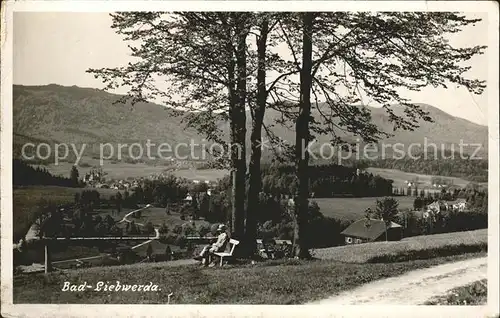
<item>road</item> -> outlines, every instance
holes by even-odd
[[[344,305],[358,305],[362,304],[373,305],[420,305],[434,297],[444,295],[451,289],[469,284],[479,280],[487,278],[487,257],[484,257],[440,265],[434,267],[412,271],[404,275],[376,281],[359,287],[354,289],[311,304]]]

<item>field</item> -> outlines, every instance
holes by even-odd
[[[143,211],[140,218],[129,217],[129,220],[133,220],[137,223],[145,224],[149,222],[156,226],[160,226],[164,223],[170,230],[177,225],[181,226],[184,224],[191,224],[194,222],[180,219],[180,214],[173,212],[169,215],[167,215],[164,208],[155,207],[151,207]],[[112,209],[99,209],[95,211],[104,218],[107,214],[111,216],[118,221],[122,219],[127,213],[132,211],[134,209],[123,209],[119,214],[112,214]],[[198,229],[201,225],[209,225],[209,223],[203,220],[196,220],[194,223]]]
[[[357,220],[364,217],[364,213],[367,208],[375,209],[376,200],[381,198],[373,197],[364,197],[362,198],[318,198],[313,200],[317,202],[320,208],[320,211],[324,216],[329,217],[346,220]],[[397,196],[396,198],[399,203],[399,209],[403,210],[408,208],[412,209],[413,205],[414,197],[404,196]]]
[[[194,223],[197,228],[202,225],[209,225],[209,223],[203,220],[190,221],[182,220],[180,218],[180,214],[174,213],[168,216],[165,212],[165,209],[161,208],[157,208],[153,207],[144,212],[142,216],[142,221],[138,222],[144,223],[151,222],[155,225],[159,226],[163,223],[165,223],[169,229],[177,225],[190,224]]]
[[[176,176],[192,180],[201,180],[216,181],[219,179],[221,179],[230,173],[226,170],[212,169],[203,169],[199,170],[195,169],[184,169],[180,170],[177,170],[172,173]]]
[[[156,165],[141,163],[133,163],[119,162],[113,163],[105,159],[102,169],[107,173],[107,178],[116,179],[139,178],[168,171],[179,177],[190,179],[215,181],[223,177],[228,174],[228,170],[210,169],[185,169],[171,170],[161,162]],[[432,185],[431,180],[434,176],[452,180],[455,185],[464,187],[470,182],[460,178],[429,175],[405,172],[399,170],[391,169],[375,168],[369,167],[366,171],[394,181],[394,186],[399,188],[405,186],[405,181],[409,181],[418,178],[421,187],[429,187]],[[69,173],[73,164],[68,162],[61,162],[57,165],[53,164],[40,166],[46,168],[51,174],[69,177]],[[84,163],[84,167],[79,166],[78,168],[81,176],[90,171],[91,167],[100,165],[100,161],[89,157],[82,157],[80,164]],[[485,183],[479,183],[482,185],[488,185]]]
[[[160,173],[168,167],[161,165],[149,165],[142,163],[137,163],[135,164],[122,162],[112,163],[109,161],[105,161],[102,167],[104,172],[107,173],[106,178],[111,179],[126,179],[129,177],[134,178],[145,177],[152,174]],[[65,162],[61,162],[56,165],[54,164],[39,166],[45,168],[53,175],[61,175],[65,177],[69,177],[69,174],[74,163]],[[100,160],[84,157],[80,160],[80,164],[84,163],[84,166],[77,166],[81,177],[91,170],[93,166],[100,166]]]
[[[420,183],[419,188],[427,187],[431,187],[432,183],[431,181],[433,177],[437,177],[445,179],[452,180],[454,185],[464,187],[471,182],[469,181],[455,177],[447,177],[430,175],[404,172],[400,170],[391,169],[375,168],[370,167],[366,169],[366,171],[384,178],[394,180],[393,186],[399,188],[405,186],[405,181],[409,181],[413,180],[417,178]],[[487,185],[487,183],[478,183],[481,185]]]
[[[102,167],[108,178],[115,179],[122,179],[146,177],[150,175],[165,172],[171,173],[178,177],[186,178],[192,180],[201,180],[216,181],[228,175],[228,171],[219,169],[181,169],[173,170],[162,164],[161,162],[156,165],[141,163],[131,164],[133,163],[119,162],[113,163],[105,160]],[[405,181],[410,181],[418,178],[421,188],[427,187],[431,187],[432,183],[431,181],[433,177],[439,177],[452,180],[454,185],[464,187],[471,182],[460,178],[438,176],[404,172],[399,170],[391,169],[375,168],[369,167],[366,171],[394,181],[394,187],[400,188],[405,186]],[[44,166],[49,172],[55,175],[60,175],[68,177],[73,163],[62,162],[57,165],[53,164]],[[100,165],[99,160],[87,157],[83,157],[80,163],[85,163],[85,167],[78,167],[81,176],[90,171],[91,167]],[[483,186],[487,186],[487,183],[478,183]]]
[[[456,254],[463,253],[466,249],[482,250],[486,248],[488,237],[487,229],[472,231],[448,233],[432,235],[409,237],[400,241],[384,242],[377,242],[337,247],[318,249],[314,250],[314,256],[318,258],[350,263],[364,263],[378,261],[382,262],[387,261],[395,261],[400,257],[404,259],[406,257],[419,257],[418,252],[424,254],[430,251],[436,251],[438,256],[447,252],[447,250],[455,250]]]
[[[21,275],[14,277],[13,298],[15,304],[26,303],[54,303],[123,304],[144,303],[167,304],[167,294],[173,292],[172,304],[300,304],[325,298],[375,280],[399,275],[415,269],[424,268],[448,262],[461,260],[485,255],[481,253],[413,261],[402,263],[380,264],[348,264],[327,260],[305,261],[291,260],[269,261],[252,265],[229,265],[222,268],[202,268],[196,265],[170,267],[169,262],[138,264],[101,268],[92,268],[52,273],[46,279],[43,274]],[[90,285],[100,281],[116,282],[118,279],[121,284],[146,284],[150,282],[157,285],[161,290],[154,292],[97,292],[90,290],[82,292],[64,292],[60,290],[65,281],[80,283],[87,281]]]
[[[199,170],[195,169],[185,169],[171,170],[160,162],[156,165],[141,163],[134,163],[119,162],[113,163],[110,161],[105,160],[102,169],[108,175],[104,176],[108,179],[121,179],[146,177],[153,174],[157,174],[168,171],[177,176],[189,179],[205,180],[214,181],[223,177],[229,173],[225,170],[209,169],[203,169]],[[61,162],[56,165],[54,164],[39,166],[47,169],[51,173],[54,175],[61,175],[65,177],[69,177],[69,174],[74,163],[65,162]],[[100,166],[100,160],[84,157],[80,160],[80,164],[84,163],[84,167],[80,166],[78,168],[81,177],[91,170],[93,166]]]

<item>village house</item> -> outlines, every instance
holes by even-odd
[[[189,203],[193,201],[191,200],[193,200],[191,195],[188,193],[184,199],[183,201],[186,203]]]
[[[427,206],[426,211],[430,213],[440,213],[445,211],[450,210],[451,206],[449,202],[444,201],[440,200],[437,200],[428,205]]]
[[[386,237],[385,233],[386,229],[386,225],[383,220],[363,218],[353,223],[342,232],[341,233],[345,238],[345,244],[357,244],[369,242],[381,241],[385,241]],[[391,222],[387,227],[387,240],[392,241],[401,240],[403,227],[395,222]]]
[[[442,205],[438,202],[440,201],[435,201],[428,205],[427,206],[427,212],[431,212],[438,213],[441,211]]]
[[[467,207],[467,203],[466,199],[463,199],[461,198],[454,201],[447,202],[448,206],[450,206],[453,210],[461,212],[465,211],[466,207]]]

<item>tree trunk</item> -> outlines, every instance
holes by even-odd
[[[246,223],[246,235],[248,254],[251,255],[257,250],[256,238],[257,232],[257,223],[256,214],[259,208],[259,194],[262,188],[261,171],[261,158],[262,152],[261,143],[263,122],[265,111],[267,97],[266,84],[266,52],[267,38],[269,30],[269,24],[268,20],[264,18],[261,25],[261,34],[257,41],[258,62],[257,73],[257,89],[256,106],[252,126],[251,137],[251,154],[249,166],[249,182],[248,199]]]
[[[232,237],[239,240],[244,240],[244,216],[246,164],[245,138],[246,136],[246,115],[245,111],[246,101],[246,40],[248,32],[245,23],[243,14],[239,14],[235,22],[236,40],[236,72],[237,76],[236,89],[234,96],[236,102],[231,113],[232,134],[231,143],[231,151],[232,165],[234,170],[232,184],[233,195],[232,206]]]
[[[294,234],[295,256],[303,259],[310,258],[308,247],[305,239],[303,236],[305,232],[307,224],[307,220],[309,189],[309,175],[308,168],[309,154],[306,149],[309,141],[309,125],[311,104],[310,98],[312,83],[312,76],[311,72],[312,68],[312,30],[314,15],[312,12],[302,13],[303,32],[302,67],[300,74],[300,98],[299,113],[296,124],[296,169],[298,181],[298,189],[295,213],[295,227]]]
[[[388,241],[388,237],[387,228],[387,224],[385,224],[385,237],[387,243]]]
[[[230,131],[230,146],[237,138],[237,131],[235,118],[237,105],[236,104],[237,100],[235,78],[236,77],[235,72],[236,65],[233,54],[230,58],[228,62],[228,74],[229,82],[228,89],[229,105]],[[231,161],[230,175],[231,189],[231,208],[230,217],[228,221],[230,222],[230,229],[231,235],[234,235],[235,229],[233,220],[235,219],[235,215],[237,211],[235,203],[235,196],[237,189],[235,179],[235,174],[237,163],[237,153],[235,157],[235,155],[231,148],[227,150],[230,151]],[[227,46],[226,50],[231,53],[233,49],[232,43],[228,40]],[[229,38],[230,34],[226,36]]]

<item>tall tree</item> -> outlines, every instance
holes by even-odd
[[[122,199],[122,194],[118,191],[116,195],[115,200],[116,208],[118,213],[121,213],[122,204],[123,198]]]
[[[468,66],[464,66],[463,62],[484,51],[484,46],[454,48],[444,36],[459,32],[465,27],[477,23],[480,19],[470,19],[461,14],[445,12],[336,12],[332,13],[304,13],[293,15],[282,25],[283,37],[288,46],[291,59],[290,68],[300,67],[300,98],[294,101],[300,106],[296,118],[296,162],[299,187],[297,218],[297,234],[306,224],[301,216],[306,214],[308,150],[303,156],[303,142],[320,135],[330,135],[332,144],[339,146],[350,146],[353,134],[359,136],[366,142],[373,142],[390,135],[372,123],[370,110],[365,107],[364,99],[370,99],[379,104],[387,112],[395,130],[412,130],[418,127],[420,120],[433,121],[425,111],[405,97],[406,91],[419,91],[426,86],[445,87],[450,84],[463,86],[473,93],[481,94],[485,86],[484,81],[467,77]],[[296,85],[292,83],[289,90],[276,95],[286,100],[292,100]],[[307,254],[300,251],[307,248],[299,236],[297,253],[307,258]]]
[[[269,52],[268,48],[270,37],[274,28],[278,24],[280,17],[275,13],[263,12],[254,14],[253,21],[256,26],[257,32],[256,39],[257,61],[256,88],[255,101],[250,101],[250,113],[252,117],[252,121],[250,137],[251,152],[249,166],[249,187],[248,192],[245,231],[248,253],[251,254],[256,251],[257,219],[257,214],[259,207],[259,194],[262,190],[261,162],[263,146],[265,141],[262,138],[262,131],[264,128],[264,117],[268,101],[269,90],[272,90],[279,79],[275,79],[268,88],[266,82],[268,69],[271,69],[271,60],[268,56]],[[267,136],[272,137],[269,132]]]
[[[247,14],[232,13],[235,32],[236,44],[235,54],[236,66],[236,90],[233,94],[236,101],[230,108],[231,140],[231,157],[233,170],[232,179],[233,196],[232,205],[232,236],[240,240],[244,240],[245,228],[244,212],[245,206],[246,162],[246,105],[247,83],[247,38],[250,30],[249,17]]]
[[[233,175],[232,212],[232,231],[234,236],[243,239],[246,160],[245,144],[246,126],[245,106],[246,102],[246,40],[249,30],[248,20],[251,14],[244,12],[179,12],[171,14],[160,12],[128,12],[112,14],[114,28],[117,33],[125,36],[124,40],[134,43],[130,48],[135,61],[123,67],[95,69],[87,70],[107,83],[106,89],[111,90],[119,86],[127,86],[130,92],[119,101],[124,102],[130,100],[134,103],[156,99],[171,107],[180,110],[179,114],[185,115],[185,123],[206,135],[207,139],[225,146],[225,153],[230,153],[230,158],[223,157],[221,162],[229,165]],[[220,121],[230,121],[230,141],[226,141],[219,125]]]
[[[384,221],[385,227],[385,236],[387,242],[388,240],[388,235],[387,231],[390,226],[392,222],[396,217],[398,213],[398,206],[399,204],[397,200],[391,197],[387,197],[379,201],[377,198],[376,204],[376,208],[374,212],[373,212],[375,217]]]
[[[79,172],[76,166],[77,165],[73,165],[70,174],[70,179],[74,187],[77,187],[79,184]]]
[[[296,141],[295,139],[296,151],[295,159],[296,161],[296,170],[298,182],[298,190],[296,203],[295,216],[296,220],[294,233],[295,253],[298,258],[309,258],[310,256],[306,241],[302,234],[305,228],[306,218],[308,211],[309,185],[309,177],[308,173],[309,163],[309,154],[306,148],[310,140],[309,127],[311,108],[312,70],[312,52],[313,30],[313,21],[315,17],[315,13],[310,12],[302,13],[302,62],[300,74],[300,91],[299,112],[296,123]]]

